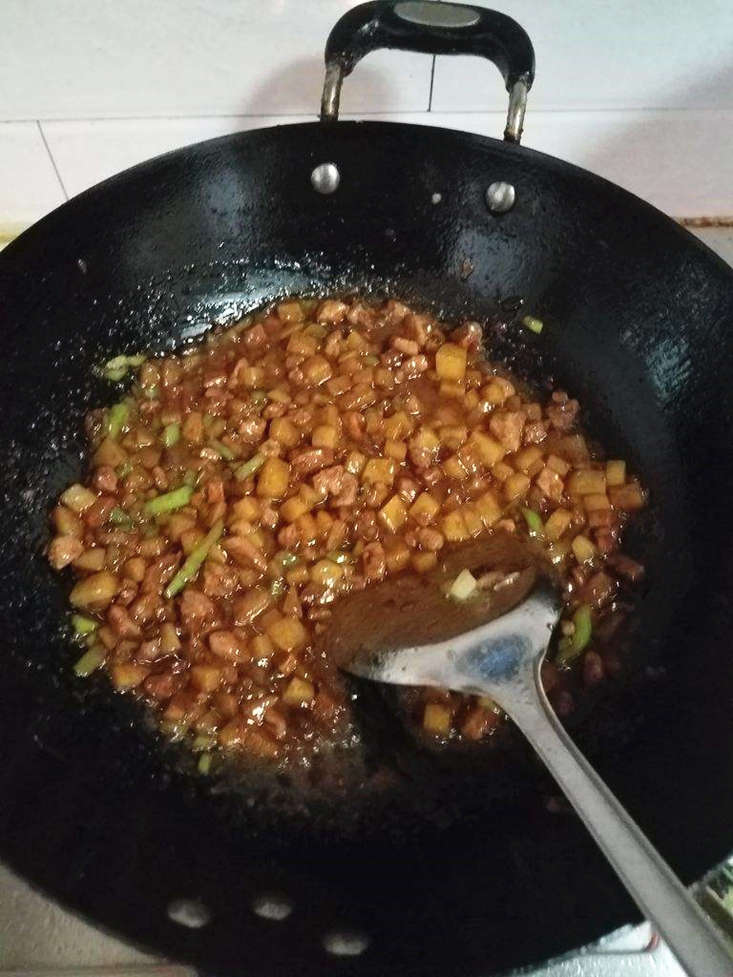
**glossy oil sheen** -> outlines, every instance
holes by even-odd
[[[733,276],[727,266],[664,215],[598,178],[541,154],[467,134],[400,125],[344,123],[285,127],[226,137],[146,163],[78,197],[24,234],[0,256],[0,444],[2,455],[0,726],[0,857],[59,900],[130,940],[219,975],[480,975],[486,977],[575,947],[636,916],[630,902],[575,817],[547,810],[554,786],[521,746],[467,760],[419,750],[396,730],[385,746],[419,807],[382,807],[368,819],[369,798],[355,797],[335,811],[319,801],[288,812],[241,792],[214,792],[162,749],[129,697],[112,696],[102,678],[79,684],[69,672],[74,653],[58,629],[66,593],[42,558],[49,506],[61,488],[82,471],[81,419],[87,407],[116,397],[90,373],[93,366],[122,351],[164,350],[200,333],[214,315],[227,316],[287,293],[375,288],[452,317],[492,317],[503,300],[523,295],[526,309],[546,323],[541,336],[491,326],[494,354],[565,386],[586,405],[590,427],[641,474],[654,502],[628,537],[630,551],[646,560],[650,575],[634,649],[638,673],[574,725],[577,741],[675,870],[691,881],[733,849],[733,660],[733,521],[729,515],[733,463]],[[370,943],[362,955],[338,960],[325,954],[321,940],[332,930],[367,933]],[[178,898],[198,899],[212,913],[209,925],[189,930],[167,919],[166,905]],[[509,213],[493,217],[484,205],[485,188],[499,179],[515,185],[517,202]],[[251,903],[272,892],[286,894],[294,911],[278,923],[254,915]],[[342,181],[332,196],[313,192],[309,174],[322,162],[336,162]]]

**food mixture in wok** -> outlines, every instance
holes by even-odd
[[[48,558],[54,569],[72,568],[73,627],[86,649],[74,666],[79,677],[104,667],[115,688],[144,697],[168,730],[191,738],[206,771],[215,747],[263,758],[285,758],[341,741],[350,722],[350,690],[322,643],[333,606],[343,595],[405,571],[436,573],[453,544],[498,531],[529,537],[564,585],[567,611],[543,678],[559,711],[573,708],[573,687],[596,684],[620,666],[611,638],[625,617],[628,588],[640,578],[643,568],[618,550],[627,517],[645,504],[644,490],[621,459],[605,459],[578,427],[579,403],[560,389],[540,398],[484,356],[479,325],[470,321],[454,330],[393,300],[380,305],[335,299],[287,301],[209,336],[201,344],[162,358],[119,357],[106,366],[109,378],[119,380],[134,366],[137,379],[119,403],[87,415],[91,460],[87,480],[67,487],[53,512]],[[486,738],[503,717],[489,700],[426,689],[409,697],[410,719],[424,735],[442,740]],[[446,600],[461,601],[506,583],[508,575],[500,566],[476,575],[465,569],[446,582]]]

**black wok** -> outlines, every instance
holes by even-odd
[[[577,820],[546,803],[554,787],[520,747],[487,751],[468,771],[426,755],[408,763],[409,744],[392,746],[403,784],[393,801],[357,791],[329,804],[328,794],[287,804],[288,788],[263,794],[259,784],[234,789],[196,777],[173,746],[165,749],[135,703],[110,693],[103,678],[82,684],[70,673],[74,652],[62,627],[66,591],[43,561],[48,509],[59,491],[83,470],[82,416],[87,408],[116,396],[93,375],[93,366],[122,351],[165,350],[223,318],[282,295],[356,289],[396,295],[447,316],[486,318],[494,351],[538,377],[552,376],[586,404],[589,425],[640,472],[653,502],[627,541],[649,570],[630,659],[638,668],[574,726],[574,737],[682,879],[695,880],[733,848],[733,659],[733,521],[729,499],[733,467],[733,272],[669,218],[597,176],[519,146],[457,132],[405,125],[324,122],[250,132],[197,145],[143,164],[79,196],[27,231],[0,256],[0,436],[2,452],[0,727],[0,858],[68,907],[136,943],[218,974],[490,974],[566,951],[634,918],[634,908]],[[522,97],[532,78],[532,46],[513,22],[483,11],[476,25],[418,26],[423,6],[408,4],[409,22],[379,3],[347,16],[328,51],[347,71],[370,46],[395,44],[433,51],[473,50],[494,57],[513,93],[509,136],[521,129]],[[540,338],[502,325],[517,296],[547,324]],[[499,180],[514,186],[515,205],[502,214],[487,209],[486,189]],[[314,190],[310,173],[326,161],[337,164],[341,183],[332,194]],[[253,911],[270,892],[283,896],[293,911],[279,922]],[[333,115],[339,71],[332,70],[324,109]],[[333,943],[338,933],[358,933],[362,941]],[[335,956],[326,947],[362,952]]]

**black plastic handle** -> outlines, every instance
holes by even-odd
[[[341,17],[330,33],[325,48],[326,73],[321,114],[323,121],[337,120],[341,83],[364,55],[381,48],[393,48],[429,54],[470,54],[486,58],[497,66],[511,95],[508,123],[505,138],[518,143],[521,133],[526,97],[534,78],[535,63],[533,46],[524,29],[510,17],[495,11],[476,6],[429,0],[372,0],[354,7]]]
[[[326,43],[325,58],[327,64],[339,63],[344,75],[350,74],[357,62],[370,52],[382,48],[394,48],[430,54],[470,54],[486,58],[494,63],[502,74],[508,91],[520,77],[530,89],[534,77],[535,63],[533,46],[524,29],[515,21],[504,14],[477,6],[448,3],[431,0],[372,0],[353,8],[343,15],[332,30]]]

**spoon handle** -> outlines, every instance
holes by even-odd
[[[691,977],[733,977],[733,958],[721,937],[669,867],[570,739],[555,715],[541,686],[538,664],[534,677],[534,688],[527,682],[524,695],[514,700],[506,710],[522,731],[543,761],[646,918],[654,924]]]

